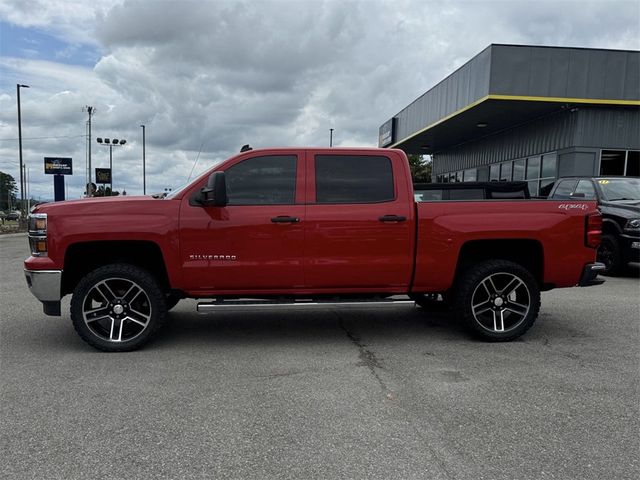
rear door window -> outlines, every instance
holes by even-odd
[[[379,203],[392,201],[395,199],[393,174],[391,160],[384,156],[334,155],[316,155],[315,160],[316,201],[319,204]]]

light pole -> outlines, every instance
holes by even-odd
[[[115,138],[111,140],[108,138],[102,138],[98,137],[96,140],[98,144],[104,145],[105,146],[109,146],[110,164],[110,181],[111,179],[110,185],[111,195],[113,195],[113,178],[112,157],[112,146],[123,146],[126,142],[125,138],[119,140]]]
[[[146,128],[144,124],[143,124],[139,126],[142,128],[143,136],[143,195],[146,195],[146,162],[145,155],[146,141],[145,134]]]
[[[330,128],[330,147],[332,147],[333,140],[332,140],[333,138],[333,134],[334,128]]]
[[[21,107],[20,88],[31,88],[27,85],[17,84],[17,101],[18,123],[19,149],[19,157],[20,179],[20,188],[21,202],[20,206],[21,216],[21,222],[23,222],[25,217],[24,206],[24,183],[23,166],[22,143],[21,116]]]
[[[87,127],[88,131],[88,135],[87,146],[88,150],[87,155],[87,173],[86,177],[87,183],[87,196],[90,196],[90,186],[92,182],[91,166],[92,154],[91,150],[92,140],[92,117],[96,111],[96,107],[86,105],[82,110],[87,111],[88,115]]]

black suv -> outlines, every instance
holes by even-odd
[[[599,208],[603,216],[603,231],[602,242],[598,252],[598,261],[604,263],[606,268],[603,273],[612,275],[618,273],[629,262],[640,262],[640,178],[632,177],[570,177],[559,179],[555,184],[548,198],[556,200],[597,200]]]

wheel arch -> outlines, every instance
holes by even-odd
[[[603,224],[602,228],[603,234],[609,234],[617,236],[622,233],[622,229],[618,223],[618,222],[613,219],[609,218],[603,218]]]
[[[170,287],[165,261],[160,247],[157,243],[150,241],[99,241],[83,242],[72,244],[68,247],[65,253],[62,281],[62,295],[72,293],[77,284],[85,275],[99,267],[115,263],[127,263],[144,269],[154,276],[161,288],[168,291]]]
[[[458,259],[456,270],[456,279],[462,273],[472,266],[483,261],[493,259],[507,260],[519,264],[525,268],[530,272],[541,287],[543,286],[544,270],[544,252],[542,244],[538,240],[528,239],[491,239],[487,240],[475,240],[469,241],[462,245]]]

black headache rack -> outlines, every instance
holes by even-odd
[[[523,181],[507,182],[497,182],[472,182],[450,183],[420,183],[414,184],[414,197],[417,202],[457,200],[485,200],[498,199],[502,200],[509,199],[529,199],[531,198],[527,182]]]

